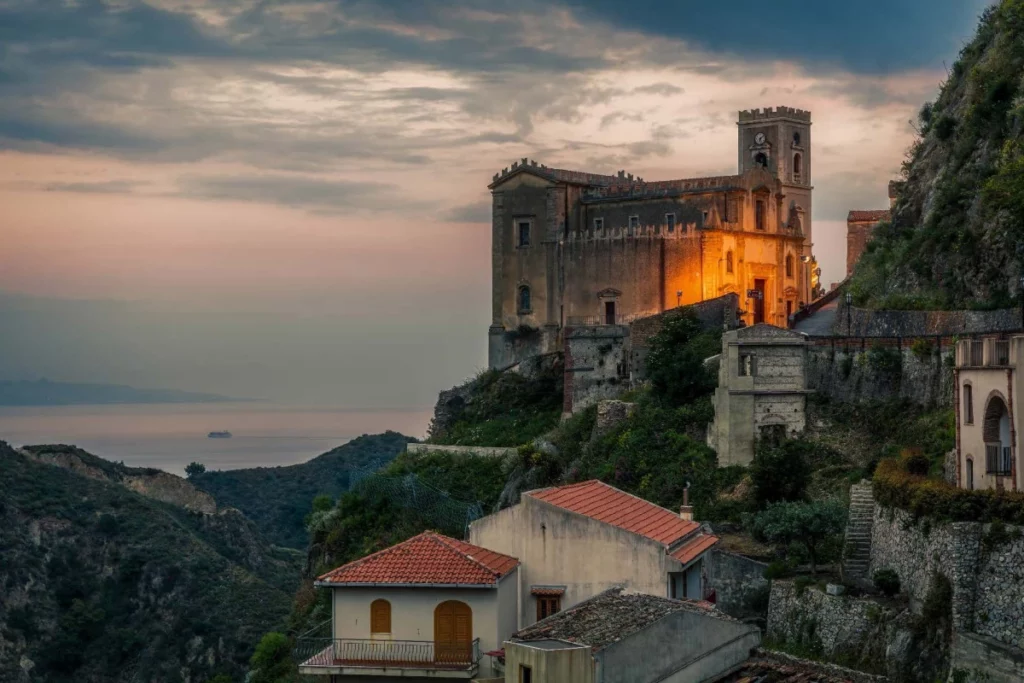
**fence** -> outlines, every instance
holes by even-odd
[[[360,639],[299,638],[293,654],[302,667],[327,667],[342,666],[384,668],[400,668],[462,670],[474,668],[480,659],[479,638],[469,642],[450,642]]]
[[[468,502],[456,499],[449,494],[425,482],[414,473],[402,475],[389,475],[376,472],[364,473],[360,477],[350,479],[352,491],[372,500],[387,500],[390,504],[405,510],[412,510],[436,529],[452,535],[463,535],[472,521],[484,516],[482,505],[479,501]]]

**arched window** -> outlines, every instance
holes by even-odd
[[[531,294],[529,286],[523,285],[518,288],[518,307],[519,313],[527,313],[531,312]]]
[[[371,613],[370,625],[371,634],[391,634],[391,606],[388,600],[378,599],[372,602],[370,607]]]
[[[793,141],[794,145],[799,146],[801,143],[801,134],[798,132],[794,132],[793,135]]]
[[[728,250],[726,254],[726,273],[730,274],[734,272],[733,259],[733,254],[732,250]]]
[[[963,398],[963,424],[974,424],[973,405],[973,398],[972,385],[966,382],[963,386],[963,390],[962,394]]]
[[[1011,474],[1012,454],[1012,446],[1010,436],[1009,414],[1004,400],[999,395],[994,395],[989,400],[985,410],[983,429],[983,435],[986,451],[986,473],[998,476],[1005,476]]]
[[[768,166],[768,159],[766,154],[760,151],[755,157],[755,164],[762,167],[767,168]]]
[[[785,267],[786,277],[791,278],[793,277],[793,268],[794,262],[792,254],[788,254],[785,259]]]
[[[968,490],[974,490],[973,458],[968,457],[966,461],[966,480],[965,485]]]
[[[793,170],[795,176],[800,176],[802,173],[802,155],[798,153],[794,155]]]

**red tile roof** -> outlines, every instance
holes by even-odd
[[[669,555],[685,565],[699,557],[703,553],[719,542],[719,538],[712,535],[701,535],[688,542]]]
[[[517,559],[433,532],[427,531],[403,542],[335,569],[319,577],[318,581],[326,584],[463,585],[493,585],[520,563]]]
[[[891,210],[851,210],[848,215],[848,222],[875,222],[891,219]]]
[[[534,498],[645,537],[666,545],[670,545],[699,529],[697,522],[684,520],[677,514],[606,484],[596,479],[575,484],[532,491],[525,494]]]

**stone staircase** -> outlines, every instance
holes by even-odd
[[[851,501],[846,532],[843,571],[844,579],[854,581],[870,581],[869,570],[874,508],[874,501],[871,483],[863,481],[850,487]]]

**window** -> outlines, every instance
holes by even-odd
[[[371,612],[371,634],[391,634],[391,605],[387,600],[379,599],[373,601],[370,606]]]
[[[734,272],[733,258],[733,254],[732,250],[728,250],[726,254],[726,273],[731,274]]]
[[[531,240],[531,221],[518,221],[518,247],[526,247],[530,246]]]
[[[798,153],[794,155],[793,170],[794,176],[799,177],[802,173],[802,155]]]
[[[766,202],[763,200],[756,200],[755,209],[755,226],[757,230],[766,230]]]
[[[966,464],[966,487],[969,491],[974,489],[973,463],[973,459],[967,457]]]
[[[739,376],[747,376],[751,377],[755,376],[756,370],[756,357],[752,354],[741,354],[739,357],[739,363],[738,372]]]
[[[669,213],[665,215],[665,220],[667,228],[667,232],[673,233],[675,229],[675,213]]]
[[[768,166],[768,158],[765,153],[761,152],[755,156],[755,165],[760,167],[767,168]]]
[[[703,210],[705,211],[702,211],[702,220],[704,225],[706,225],[708,221],[709,216],[709,212],[707,210]]]
[[[793,135],[793,144],[797,146],[801,145],[801,136],[800,132],[794,132]]]
[[[972,385],[966,383],[963,387],[963,424],[973,424],[973,408]]]
[[[531,294],[529,286],[524,285],[519,287],[518,292],[518,311],[520,314],[529,313],[532,311],[531,306]]]
[[[628,224],[629,235],[634,235],[640,224],[639,220],[639,216],[630,216]]]
[[[604,228],[604,218],[595,218],[593,222],[595,232],[602,231]]]
[[[787,278],[793,278],[793,267],[794,263],[792,254],[788,254],[785,259],[785,272]]]
[[[521,664],[519,667],[519,683],[532,683],[532,671],[531,667]]]
[[[556,596],[537,596],[537,621],[541,620],[560,611],[560,597]]]

